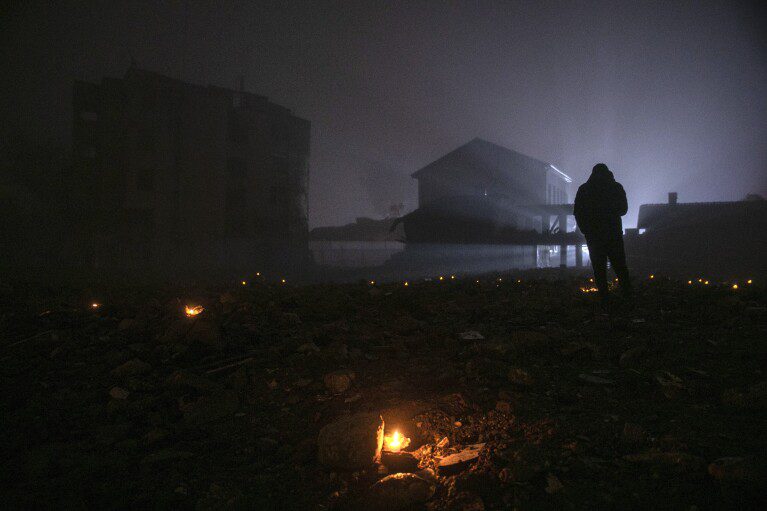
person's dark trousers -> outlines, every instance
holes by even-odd
[[[631,284],[627,266],[623,241],[622,236],[604,239],[596,239],[587,237],[587,243],[589,250],[589,254],[594,274],[595,283],[601,298],[606,301],[608,294],[608,288],[606,271],[607,267],[607,261],[609,260],[613,269],[618,277],[622,292],[628,298],[631,294]]]

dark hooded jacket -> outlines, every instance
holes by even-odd
[[[578,226],[583,234],[588,238],[593,240],[614,238],[622,236],[622,224],[621,217],[627,213],[627,201],[625,192],[621,184],[615,181],[614,177],[605,164],[595,166],[590,177],[587,182],[580,186],[577,192],[574,205],[574,215]]]

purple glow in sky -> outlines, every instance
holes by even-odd
[[[310,226],[346,223],[358,216],[382,216],[391,203],[404,202],[408,210],[416,207],[416,184],[410,173],[476,136],[550,162],[574,179],[572,194],[596,162],[606,162],[627,190],[631,210],[623,225],[634,226],[640,203],[665,201],[667,191],[678,191],[680,201],[737,200],[749,193],[767,194],[767,53],[765,49],[765,23],[757,3],[717,2],[301,2],[190,2],[153,2],[63,3],[55,8],[22,2],[1,11],[2,67],[0,108],[5,136],[22,130],[67,143],[70,123],[72,80],[122,76],[132,59],[145,68],[196,83],[233,87],[241,73],[247,90],[265,95],[312,122]]]

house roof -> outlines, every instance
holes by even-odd
[[[512,170],[522,169],[529,172],[554,171],[568,183],[572,181],[570,177],[549,163],[537,159],[480,138],[476,138],[450,152],[413,173],[412,177],[419,179],[425,175],[441,171],[445,162],[459,160],[470,168],[477,169],[499,177],[509,177]]]
[[[767,222],[767,200],[748,200],[746,201],[718,202],[684,203],[670,204],[666,203],[656,204],[644,204],[640,206],[637,227],[641,229],[654,229],[677,228],[707,223],[707,224],[720,223],[731,221],[745,221],[754,218],[761,218],[763,222]]]

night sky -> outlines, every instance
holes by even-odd
[[[633,226],[640,203],[665,202],[667,191],[678,191],[680,201],[737,200],[752,192],[767,195],[767,57],[764,18],[755,3],[719,2],[324,2],[282,2],[62,2],[55,9],[39,1],[1,7],[0,106],[4,137],[25,134],[69,145],[72,80],[122,76],[133,59],[141,67],[195,83],[234,87],[241,73],[247,90],[266,96],[312,122],[309,204],[310,226],[346,223],[358,216],[382,216],[391,203],[404,202],[408,211],[416,207],[416,183],[409,174],[450,150],[477,136],[552,163],[582,183],[596,162],[606,162],[627,190],[631,210],[624,225]]]

